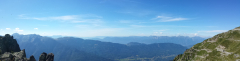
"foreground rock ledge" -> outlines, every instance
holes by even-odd
[[[6,35],[2,37],[1,35],[0,38],[0,61],[36,61],[36,60],[32,54],[32,57],[31,55],[29,59],[27,58],[26,57],[25,49],[24,49],[20,51],[19,45],[18,44],[16,40],[12,38],[14,37],[12,36],[11,36],[8,34],[6,34]],[[52,53],[46,54],[48,53],[43,52],[40,56],[39,61],[54,61],[54,54]]]

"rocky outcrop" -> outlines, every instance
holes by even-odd
[[[40,61],[54,61],[54,55],[55,54],[51,53],[48,54],[44,52],[40,55],[39,60]]]
[[[24,50],[23,50],[19,52],[9,53],[11,52],[5,52],[4,54],[0,55],[0,60],[5,61],[27,61],[26,55]]]
[[[46,58],[48,59],[45,61],[54,61],[54,54],[53,53],[49,53]]]
[[[39,61],[46,61],[47,53],[43,52],[40,56],[39,59]]]
[[[28,60],[29,61],[36,61],[36,60],[32,54]]]
[[[4,37],[0,36],[0,61],[36,61],[36,60],[32,54],[28,60],[26,57],[25,49],[21,50],[20,49],[18,44],[16,40],[12,38],[14,37],[12,36],[11,36],[8,34],[7,33]],[[53,53],[49,53],[48,56],[46,53],[42,53],[40,57],[40,58],[44,60],[40,60],[39,58],[39,61],[53,61],[54,57]]]
[[[8,34],[6,34],[5,37],[0,37],[0,54],[2,54],[6,52],[19,52],[20,50],[19,46],[16,40],[12,38],[14,37],[12,36],[11,36]]]

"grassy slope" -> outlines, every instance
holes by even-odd
[[[240,27],[238,27],[232,30],[230,30],[227,32],[216,35],[213,37],[205,40],[201,43],[199,43],[195,45],[191,48],[187,50],[182,54],[177,56],[174,60],[177,61],[217,61],[215,60],[220,61],[234,61],[238,59],[240,59],[240,30],[236,30],[236,29],[240,29]],[[216,48],[219,48],[219,46],[223,46],[226,48],[222,48],[223,50],[224,51],[223,53],[222,50],[218,51],[217,50]],[[227,56],[225,52],[230,53]],[[216,41],[214,42],[209,42],[211,41]]]

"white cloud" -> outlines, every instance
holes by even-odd
[[[62,16],[54,17],[50,17],[50,19],[61,20],[73,20],[78,18],[78,16],[74,15],[71,15],[67,16]]]
[[[197,33],[177,33],[174,35],[179,36],[189,36],[190,37],[199,36],[199,34]]]
[[[15,31],[20,32],[24,31],[19,29],[20,28],[15,28]]]
[[[6,30],[12,30],[10,28],[6,28]]]
[[[20,17],[24,17],[25,14],[20,14],[22,15],[17,15]]]
[[[35,28],[33,29],[38,30],[38,28]]]
[[[64,16],[60,16],[48,17],[39,17],[27,18],[24,19],[30,19],[43,20],[58,20],[63,21],[70,20],[74,20],[78,18],[78,16],[76,15],[68,15]]]
[[[164,16],[158,16],[155,18],[153,18],[153,20],[157,20],[159,22],[166,22],[177,21],[188,20],[188,18],[182,18],[180,17],[176,18]]]
[[[160,34],[163,34],[161,31]]]
[[[197,36],[199,34],[195,33],[194,36]]]
[[[210,31],[197,31],[200,32],[209,32],[207,33],[215,32],[219,32],[217,33],[222,32],[226,32],[228,30],[212,30]]]
[[[163,34],[163,32],[153,32],[152,36],[159,36]]]
[[[59,16],[45,17],[28,17],[23,15],[19,15],[20,19],[31,19],[40,20],[55,21],[67,22],[74,23],[103,23],[102,18],[101,20],[102,17],[101,16],[91,15],[71,15]]]

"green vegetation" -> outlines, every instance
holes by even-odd
[[[204,45],[207,49],[211,49],[212,50],[217,47],[218,44],[216,43],[207,42],[206,44],[208,45]]]
[[[134,56],[130,57],[129,57],[121,59],[114,59],[117,61],[157,61],[155,60],[159,61],[160,58],[161,60],[162,61],[168,61],[169,59],[168,58],[172,57],[170,58],[175,57],[171,55],[171,56],[165,56],[159,57],[161,56],[156,56],[151,58],[143,57],[145,58],[136,57],[138,56],[132,57]]]
[[[201,43],[199,43],[193,46],[193,48],[191,48],[186,51],[185,51],[183,55],[178,55],[180,56],[175,57],[174,61],[190,61],[188,60],[193,61],[236,61],[236,59],[240,59],[240,31],[238,30],[230,30],[227,32],[223,32],[225,33],[218,34],[211,38],[205,40]],[[194,54],[196,54],[196,56],[191,56]],[[189,51],[189,50],[193,50],[194,51]],[[240,29],[240,27],[237,28]]]
[[[239,31],[235,30],[236,31],[232,31],[227,34],[228,38],[232,38],[238,40],[240,40],[239,36],[240,38],[240,34]]]
[[[236,27],[235,29],[240,29],[240,27]]]
[[[217,51],[216,49],[214,50],[210,53],[209,52],[209,56],[205,58],[211,61],[216,61],[214,60],[220,61],[222,60],[218,60],[222,58],[219,56],[221,56],[219,51]]]
[[[199,43],[195,45],[192,47],[195,49],[202,49],[200,47],[202,44],[203,43]]]
[[[198,52],[197,51],[197,55],[202,55],[207,54],[207,51],[203,50],[202,50]]]

